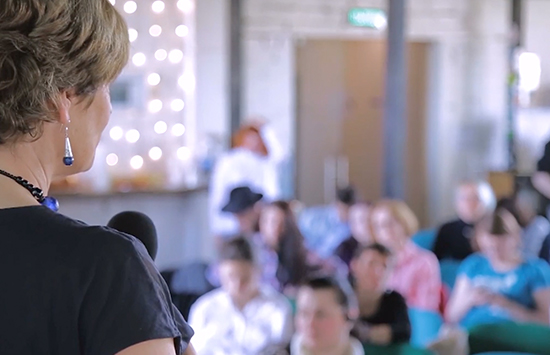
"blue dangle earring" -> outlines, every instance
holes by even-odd
[[[68,132],[68,126],[66,126],[65,129],[65,151],[63,159],[63,162],[65,166],[72,166],[74,162],[74,157],[72,151],[71,145]]]

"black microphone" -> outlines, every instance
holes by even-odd
[[[158,240],[155,226],[152,220],[146,215],[140,212],[129,211],[119,213],[110,219],[107,226],[116,230],[133,236],[142,242],[147,250],[151,258],[155,260],[158,248]]]

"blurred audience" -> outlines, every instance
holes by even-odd
[[[415,245],[410,238],[418,229],[418,220],[412,211],[403,201],[393,200],[383,200],[375,204],[371,216],[371,226],[374,240],[389,249],[395,256],[395,265],[389,279],[388,287],[397,291],[404,297],[409,307],[438,312],[440,307],[442,287],[439,264],[434,254]]]
[[[190,313],[189,322],[195,332],[191,342],[199,355],[215,355],[219,354],[230,355],[249,355],[264,354],[269,355],[278,354],[287,347],[292,336],[292,312],[290,304],[284,296],[268,286],[260,282],[260,268],[256,261],[253,248],[247,239],[241,237],[224,242],[221,249],[219,259],[219,274],[222,287],[203,296],[193,305]]]
[[[476,225],[475,235],[480,249],[480,253],[473,254],[465,260],[460,267],[458,278],[446,311],[446,319],[452,323],[458,323],[462,326],[468,328],[478,324],[512,321],[538,323],[548,325],[550,318],[550,265],[539,259],[525,259],[521,252],[521,229],[518,223],[510,212],[500,208],[496,212],[486,216]]]
[[[550,222],[544,217],[537,214],[539,203],[539,195],[535,190],[523,188],[518,191],[515,198],[515,206],[517,211],[519,223],[523,229],[522,234],[522,245],[523,257],[527,259],[532,258],[537,258],[543,256],[545,250],[543,249],[546,239],[550,238]]]
[[[269,201],[280,198],[282,193],[279,181],[278,166],[284,157],[281,147],[270,127],[262,122],[256,122],[244,125],[233,135],[232,149],[218,159],[214,168],[211,179],[209,195],[209,210],[211,231],[215,235],[238,235],[238,221],[230,214],[221,209],[228,202],[230,193],[234,188],[245,186],[263,195]]]
[[[317,272],[346,275],[347,269],[344,264],[333,259],[322,259],[306,248],[303,237],[296,223],[296,219],[289,203],[284,201],[276,201],[262,208],[259,226],[260,232],[254,237],[254,241],[259,250],[259,258],[263,268],[263,280],[274,286],[289,296],[293,296],[297,287],[310,275]]]
[[[411,334],[411,327],[408,315],[408,310],[405,299],[398,292],[387,289],[386,285],[392,266],[392,258],[390,250],[380,244],[375,243],[359,247],[355,257],[351,264],[354,287],[359,307],[359,318],[352,332],[362,343],[371,343],[379,345],[388,345],[394,343],[405,343],[409,341]]]
[[[222,208],[223,212],[233,215],[235,220],[237,221],[237,231],[235,232],[231,229],[220,231],[219,237],[226,238],[229,236],[240,235],[250,238],[258,231],[259,216],[261,211],[261,201],[264,195],[252,191],[248,186],[234,188],[230,194],[229,200],[226,205]]]
[[[361,245],[366,245],[372,242],[372,238],[370,232],[369,221],[371,209],[371,204],[367,202],[358,202],[349,209],[349,224],[351,235],[338,246],[335,251],[335,255],[339,258],[349,267],[352,259]]]
[[[301,231],[305,238],[307,247],[318,255],[323,258],[327,258],[333,255],[335,250],[350,234],[350,230],[348,222],[350,208],[356,201],[356,193],[353,187],[349,186],[336,191],[337,200],[332,204],[327,206],[319,206],[307,208],[301,212],[299,219],[299,226]]]
[[[305,281],[309,269],[308,260],[308,252],[304,244],[303,237],[298,228],[292,211],[289,204],[283,201],[276,201],[264,207],[261,214],[259,226],[260,233],[255,236],[254,241],[259,248],[259,259],[263,269],[264,280],[272,285],[282,291],[287,287],[297,286]]]
[[[292,341],[290,355],[364,355],[363,345],[358,340],[350,336],[352,325],[357,316],[357,305],[350,287],[346,287],[336,279],[329,277],[318,277],[307,281],[300,287],[297,298],[296,333]]]
[[[496,200],[492,188],[487,182],[483,181],[473,182],[467,181],[460,184],[457,188],[455,196],[455,207],[458,219],[446,223],[440,227],[436,237],[433,252],[439,260],[450,259],[461,261],[473,253],[474,249],[472,244],[473,230],[475,223],[479,221],[486,213],[490,213],[495,208]]]
[[[538,162],[537,167],[537,172],[533,175],[532,180],[533,185],[546,199],[546,213],[548,218],[550,219],[550,202],[549,204],[550,196],[550,142],[548,142],[545,147],[543,156],[541,158]]]

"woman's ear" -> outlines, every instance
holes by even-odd
[[[71,94],[67,91],[63,91],[65,92],[60,93],[59,97],[57,111],[58,109],[58,118],[60,124],[67,126],[70,122],[70,114],[69,112],[72,104],[71,101]]]

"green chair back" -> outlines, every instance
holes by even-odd
[[[509,322],[510,323],[489,324],[476,326],[469,329],[469,336],[470,354],[479,354],[485,352],[493,352],[497,351],[512,352],[518,352],[539,355],[550,355],[550,327],[536,324],[520,324]]]
[[[408,344],[402,344],[387,346],[379,346],[368,344],[364,344],[365,355],[434,355],[430,350],[415,347]]]

